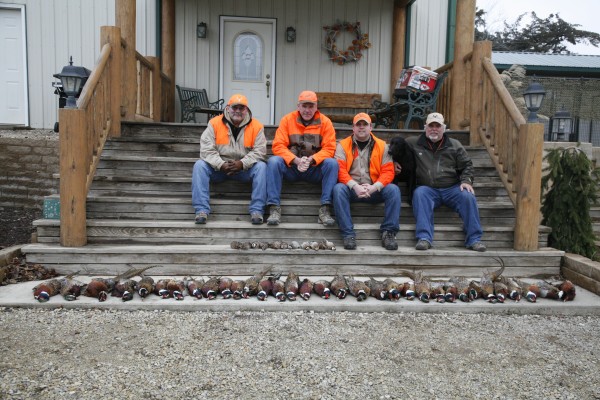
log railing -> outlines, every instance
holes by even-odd
[[[462,59],[439,68],[436,72],[449,71],[446,88],[441,92],[437,108],[441,112],[451,121],[456,114],[469,117],[457,123],[459,127],[470,129],[470,145],[483,144],[488,151],[512,202],[516,210],[514,249],[528,251],[537,250],[540,218],[541,192],[541,169],[543,145],[543,124],[527,124],[501,80],[491,60],[491,42],[475,42],[472,52]],[[452,78],[452,69],[457,61],[466,64],[461,66],[468,71],[466,82],[455,82]],[[454,109],[449,100],[451,91],[459,91],[464,98],[465,110],[461,113]]]
[[[135,119],[150,121],[168,120],[172,113],[172,107],[169,102],[173,99],[174,84],[168,77],[161,75],[158,58],[145,58],[137,53],[135,59],[126,56],[127,43],[122,40],[119,27],[101,27],[101,53],[78,99],[76,108],[64,108],[59,110],[60,182],[60,237],[61,245],[75,247],[87,244],[86,219],[86,197],[92,183],[104,144],[108,137],[116,137],[120,135],[122,117],[127,115],[127,104],[133,100],[136,106]],[[124,78],[131,69],[125,65],[129,62],[135,62],[137,66],[136,92],[132,94],[122,90]]]

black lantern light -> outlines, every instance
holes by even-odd
[[[565,110],[563,105],[560,111],[558,111],[554,114],[552,118],[551,141],[569,141],[572,128],[572,121],[571,114]]]
[[[296,29],[290,26],[286,30],[286,41],[292,43],[290,42],[295,42],[296,38]]]
[[[529,112],[527,123],[537,123],[538,121],[537,112],[540,108],[542,104],[544,97],[546,93],[542,85],[538,82],[532,81],[523,94],[526,106]]]
[[[197,26],[197,38],[205,39],[207,36],[207,24],[204,22],[200,22]]]
[[[73,66],[72,55],[70,58],[69,65],[65,66],[59,74],[54,74],[53,76],[61,81],[62,89],[67,96],[65,108],[76,108],[76,98],[78,98],[81,93],[81,91],[91,73],[91,71],[81,66]]]

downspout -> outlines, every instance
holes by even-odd
[[[448,7],[447,29],[447,33],[445,63],[448,63],[453,60],[454,56],[454,52],[455,46],[454,47],[456,28],[456,16],[457,0],[449,0]]]
[[[162,56],[162,0],[157,0],[155,4],[156,8],[156,30],[155,34],[156,44],[156,57],[161,60]],[[162,67],[162,61],[161,64]]]

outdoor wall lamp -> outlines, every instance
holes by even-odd
[[[207,24],[204,22],[200,22],[197,26],[197,38],[205,39],[207,36]]]
[[[80,96],[81,91],[91,72],[90,70],[81,66],[73,66],[72,55],[68,66],[64,66],[61,72],[53,75],[53,76],[61,81],[62,89],[67,97],[66,101],[65,108],[76,108],[76,98]]]
[[[551,141],[569,141],[572,130],[572,120],[571,115],[563,106],[561,110],[555,113],[552,118]]]
[[[537,112],[541,106],[546,93],[542,85],[538,82],[532,81],[525,91],[523,95],[525,102],[527,110],[528,108],[529,113],[527,121],[529,123],[537,123],[538,121]]]
[[[286,33],[286,41],[292,43],[290,42],[295,42],[296,38],[296,29],[290,26],[290,27],[287,28]]]

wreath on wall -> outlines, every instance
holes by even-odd
[[[356,62],[361,59],[363,55],[362,52],[371,47],[371,44],[367,33],[363,34],[360,28],[360,22],[353,23],[345,22],[339,23],[339,22],[331,26],[325,26],[322,28],[326,31],[324,48],[328,53],[330,60],[340,65],[343,65],[349,62]],[[349,32],[353,37],[351,45],[345,50],[340,50],[336,44],[336,37],[338,33]]]

